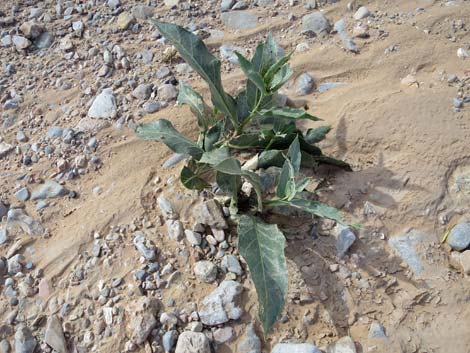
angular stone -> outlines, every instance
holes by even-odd
[[[45,342],[58,353],[67,353],[68,351],[66,342],[63,331],[61,322],[57,316],[53,315],[53,316],[49,317],[45,334]]]
[[[19,200],[24,202],[28,200],[30,196],[30,193],[27,187],[23,187],[15,193],[15,197]]]
[[[162,337],[162,343],[165,353],[170,353],[177,340],[178,334],[179,333],[175,330],[171,330],[166,332],[165,333]]]
[[[371,16],[371,14],[367,7],[363,6],[361,6],[355,13],[353,17],[354,17],[355,20],[360,20],[365,18]]]
[[[44,233],[44,229],[39,222],[35,220],[31,217],[26,214],[23,209],[10,209],[7,216],[7,229],[11,229],[17,227],[19,227],[25,232],[29,235],[41,235]]]
[[[172,220],[170,219],[166,221],[168,231],[170,238],[177,241],[181,241],[184,237],[184,228],[182,222],[178,220]]]
[[[326,350],[326,353],[356,353],[356,347],[354,341],[349,336],[345,336],[340,339],[334,343],[329,345]]]
[[[174,353],[211,353],[210,345],[209,340],[206,335],[202,333],[196,332],[184,331],[186,332],[181,333],[178,339],[176,348]]]
[[[113,93],[112,89],[108,88],[103,90],[102,93],[97,96],[94,100],[88,112],[88,116],[92,118],[115,118],[117,115],[117,107],[116,100]]]
[[[238,260],[234,255],[228,254],[223,257],[221,264],[222,269],[225,271],[234,273],[240,276],[240,275],[244,274],[241,266]]]
[[[369,333],[368,336],[369,339],[379,339],[386,340],[387,338],[383,326],[378,322],[373,322],[370,327]]]
[[[238,320],[241,316],[243,312],[241,308],[237,305],[236,301],[244,288],[238,282],[230,280],[224,280],[216,289],[203,299],[199,312],[199,316],[202,323],[208,326],[214,326],[228,322],[230,320]]]
[[[311,344],[305,343],[279,343],[272,349],[271,353],[321,353],[321,352],[318,348]]]
[[[221,7],[220,5],[221,12],[225,12],[230,10],[235,3],[235,0],[222,0],[221,3]]]
[[[423,262],[418,254],[417,249],[420,245],[423,245],[426,241],[427,235],[423,233],[415,231],[413,231],[406,234],[399,236],[394,236],[389,239],[389,244],[408,265],[415,275],[421,275],[424,270]]]
[[[4,142],[0,142],[0,158],[4,157],[11,152],[14,148],[15,147],[11,145]]]
[[[173,207],[169,200],[162,196],[157,197],[157,203],[163,214],[167,219],[177,219],[178,215],[176,211]]]
[[[149,98],[151,94],[152,89],[152,85],[148,84],[140,84],[134,89],[132,93],[133,97],[137,98],[138,99],[145,100]]]
[[[256,28],[258,24],[258,20],[256,16],[253,15],[247,11],[236,11],[234,12],[225,12],[221,14],[221,19],[225,26],[235,30],[246,30]]]
[[[155,316],[159,308],[159,304],[157,300],[144,297],[140,299],[135,303],[135,307],[133,307],[129,310],[128,314],[130,318],[129,325],[128,327],[130,331],[130,338],[133,343],[137,345],[141,345],[144,344],[153,329],[157,326],[158,322]]]
[[[135,24],[135,19],[133,15],[131,13],[127,12],[122,12],[118,17],[116,24],[117,28],[121,30],[125,30],[129,28],[134,22]]]
[[[201,207],[196,207],[194,210],[194,215],[197,222],[217,229],[227,229],[228,225],[226,221],[222,211],[220,207],[216,201],[211,199],[202,203]]]
[[[137,19],[142,20],[146,20],[154,16],[155,8],[151,6],[141,5],[137,5],[133,7],[132,11],[132,15]]]
[[[337,247],[337,255],[341,260],[355,241],[356,237],[355,235],[349,227],[340,226],[338,225]]]
[[[191,230],[186,230],[184,231],[187,241],[193,246],[198,246],[201,244],[202,240],[201,234],[198,233]]]
[[[28,38],[30,39],[34,39],[40,36],[40,34],[44,32],[44,27],[41,25],[33,21],[27,21],[29,22],[24,22],[20,27],[21,32]]]
[[[233,336],[234,336],[234,332],[233,328],[228,326],[228,327],[219,328],[214,331],[213,333],[213,337],[216,344],[223,344],[232,340]]]
[[[246,338],[242,341],[241,342],[238,347],[238,353],[261,353],[261,341],[256,333],[255,328],[253,323],[249,323],[251,324],[248,324],[245,331],[246,333]]]
[[[15,353],[33,353],[35,349],[37,344],[36,340],[32,334],[30,329],[24,324],[20,324],[17,328],[15,334]]]
[[[144,256],[146,260],[151,261],[155,260],[156,258],[156,249],[154,248],[149,248],[147,245],[148,241],[146,238],[144,233],[140,231],[137,231],[133,240],[133,243],[139,252]]]
[[[61,185],[56,182],[52,180],[50,180],[45,183],[39,186],[32,192],[31,199],[32,200],[47,199],[60,197],[66,195],[69,191]]]
[[[158,96],[161,100],[168,101],[175,99],[178,95],[178,91],[176,87],[174,85],[170,84],[164,84],[160,86],[159,85],[157,92]]]
[[[180,0],[164,0],[164,2],[165,6],[170,7],[170,8],[175,6],[179,4]]]
[[[12,37],[12,42],[18,50],[23,50],[28,48],[32,43],[30,40],[22,36],[14,35]]]
[[[0,245],[1,245],[7,242],[8,240],[8,233],[7,229],[3,228],[0,228]]]
[[[210,283],[214,282],[217,276],[217,266],[213,263],[210,261],[202,260],[197,262],[196,262],[194,266],[194,272],[196,276],[204,282],[206,283]]]
[[[326,37],[331,30],[331,25],[327,18],[324,15],[324,14],[318,11],[313,12],[313,13],[306,15],[302,19],[302,28],[303,32],[310,32],[314,33],[318,37],[322,38]]]
[[[299,95],[307,95],[311,93],[314,90],[315,86],[315,82],[313,78],[310,74],[306,73],[303,73],[297,78],[295,82],[296,88],[296,93]]]

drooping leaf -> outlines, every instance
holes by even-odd
[[[204,149],[205,151],[209,151],[213,149],[214,145],[218,142],[221,136],[224,126],[224,120],[219,120],[216,124],[209,128],[205,135],[204,142]]]
[[[302,119],[307,119],[313,121],[317,121],[322,120],[316,117],[311,115],[304,110],[290,107],[284,107],[280,108],[265,109],[260,111],[260,115],[267,117],[273,116],[274,117],[297,120]]]
[[[157,27],[159,31],[178,51],[181,56],[207,83],[210,89],[212,102],[215,107],[228,116],[236,127],[237,120],[235,104],[233,98],[224,91],[221,80],[220,69],[220,61],[210,53],[202,40],[194,34],[175,24],[162,22],[151,18],[152,23]]]
[[[300,146],[301,150],[315,157],[320,156],[322,156],[322,152],[321,149],[314,145],[310,144],[304,140],[303,136],[299,135]]]
[[[203,190],[207,185],[204,181],[189,168],[185,166],[184,166],[182,170],[181,169],[180,179],[182,184],[187,188],[193,190]]]
[[[141,138],[150,140],[154,140],[162,142],[170,148],[173,152],[184,154],[188,154],[197,159],[201,157],[204,151],[194,142],[188,139],[179,133],[168,120],[160,119],[149,123],[138,126],[135,133]]]
[[[204,163],[212,165],[215,165],[220,163],[226,159],[230,157],[229,149],[226,147],[222,147],[206,152],[204,152],[200,160],[199,161],[200,163]]]
[[[270,92],[271,91],[276,91],[282,87],[292,76],[294,72],[293,71],[290,67],[289,65],[284,65],[274,76],[271,81],[269,85]]]
[[[245,74],[249,80],[255,84],[257,88],[260,92],[265,93],[266,91],[266,86],[260,73],[256,71],[256,68],[254,68],[251,62],[247,60],[244,56],[237,52],[235,52],[236,55],[238,59],[240,66]]]
[[[291,144],[288,151],[287,156],[291,163],[295,173],[297,173],[300,171],[301,159],[299,137],[297,136]]]
[[[259,168],[267,169],[268,168],[272,166],[281,167],[283,166],[285,159],[283,154],[282,151],[278,150],[267,150],[260,153],[258,163]]]
[[[240,162],[236,159],[232,157],[231,158],[227,158],[224,160],[215,165],[215,169],[220,172],[231,175],[241,175],[242,171]]]
[[[331,126],[326,125],[328,126],[321,126],[317,128],[308,130],[304,137],[305,141],[311,144],[313,144],[322,141],[326,136],[331,129]]]
[[[284,252],[285,239],[283,235],[276,225],[270,225],[255,217],[244,215],[240,218],[238,229],[238,248],[239,252],[248,265],[256,289],[259,302],[259,317],[266,335],[269,332],[284,308],[286,295],[288,290],[288,275],[286,262]]]
[[[182,82],[180,82],[179,88],[179,92],[177,100],[177,104],[185,104],[189,105],[194,114],[196,115],[198,124],[201,130],[206,131],[208,128],[209,123],[206,118],[205,109],[205,105],[202,96],[197,92],[189,85]]]

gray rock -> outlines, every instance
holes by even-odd
[[[225,12],[221,14],[221,19],[225,26],[235,30],[244,30],[256,28],[258,24],[258,20],[256,16],[253,15],[246,11],[236,11],[234,12]]]
[[[179,4],[180,0],[164,0],[164,2],[165,6],[170,7],[171,7],[175,6]]]
[[[195,218],[196,222],[218,229],[227,229],[228,225],[223,214],[222,210],[216,201],[212,199],[209,200],[202,203],[201,207],[195,208],[194,213]]]
[[[228,326],[228,327],[219,328],[213,331],[213,335],[214,341],[217,344],[223,344],[227,342],[231,341],[234,335],[234,331],[233,328]]]
[[[191,230],[186,230],[184,231],[187,241],[193,246],[198,246],[201,244],[202,240],[201,234],[198,233]]]
[[[316,0],[306,0],[304,7],[304,8],[308,10],[312,10],[316,9],[317,5],[317,4]]]
[[[325,38],[331,30],[331,25],[327,18],[319,11],[316,11],[312,13],[303,16],[302,21],[302,31],[308,33],[313,33],[317,36],[321,38]]]
[[[423,233],[415,231],[412,231],[406,234],[398,236],[394,236],[389,239],[389,244],[396,252],[408,265],[415,275],[420,275],[424,272],[424,267],[421,259],[417,251],[417,247],[425,243],[427,235]]]
[[[9,342],[5,339],[4,339],[0,341],[0,353],[10,353],[11,351],[11,347]]]
[[[240,276],[240,275],[244,274],[241,266],[237,258],[233,255],[229,254],[224,256],[221,263],[221,268],[225,271],[234,273]]]
[[[151,6],[141,5],[135,5],[132,10],[132,14],[136,19],[141,20],[146,20],[154,16],[155,8]]]
[[[184,228],[182,222],[178,220],[172,220],[170,219],[166,221],[168,232],[170,238],[176,241],[181,241],[184,237]]]
[[[221,282],[218,288],[217,288],[204,298],[200,307],[199,316],[203,324],[209,326],[214,326],[228,322],[230,320],[238,320],[243,313],[242,309],[238,306],[236,302],[242,291],[243,287],[238,282],[230,280],[226,280]]]
[[[25,260],[24,256],[20,254],[17,254],[8,259],[7,264],[8,270],[8,274],[13,276],[22,271],[23,265],[23,264]]]
[[[343,227],[345,226],[338,225],[337,246],[337,255],[341,260],[355,241],[356,237],[352,230],[348,227]]]
[[[221,12],[225,12],[230,10],[235,3],[235,0],[222,0],[221,3]]]
[[[152,85],[148,84],[140,84],[133,90],[132,95],[134,97],[138,99],[145,100],[149,98],[151,94],[152,89]]]
[[[24,202],[28,200],[30,196],[30,193],[28,188],[27,187],[23,187],[15,193],[15,197],[19,200]]]
[[[347,33],[345,27],[345,21],[346,20],[342,19],[335,23],[334,28],[339,34],[341,38],[344,48],[352,52],[356,53],[359,51],[358,50],[355,43],[352,39]]]
[[[41,235],[44,233],[44,229],[41,224],[29,216],[21,209],[9,209],[7,217],[7,229],[11,229],[17,227],[19,227],[25,232],[29,235]]]
[[[10,35],[4,35],[0,40],[0,45],[3,47],[9,47],[13,44],[12,40],[12,36]]]
[[[176,87],[171,84],[164,84],[160,86],[159,85],[157,92],[159,98],[166,101],[170,101],[177,98],[178,94],[178,91]]]
[[[54,126],[56,127],[50,127],[47,132],[47,137],[52,138],[61,138],[63,134],[64,129],[60,127]]]
[[[47,324],[44,341],[52,348],[58,353],[68,353],[67,346],[62,327],[62,323],[56,315],[54,315],[48,318]]]
[[[166,332],[165,333],[162,337],[162,343],[164,351],[165,352],[167,353],[171,351],[177,340],[178,334],[179,333],[175,330],[171,330]]]
[[[143,50],[145,51],[141,52],[142,60],[144,64],[148,64],[147,65],[152,63],[154,56],[153,52],[149,50]]]
[[[211,353],[211,350],[209,340],[204,333],[186,331],[181,333],[178,339],[176,348],[174,353]]]
[[[32,8],[30,11],[29,19],[36,19],[40,17],[44,12],[44,9],[40,8]]]
[[[45,183],[41,185],[34,189],[31,196],[31,200],[47,199],[60,197],[68,194],[68,190],[61,185],[56,182],[52,180],[50,180]]]
[[[340,339],[334,343],[329,345],[326,350],[326,353],[356,353],[356,349],[354,341],[349,336],[345,336]]]
[[[151,114],[156,112],[162,109],[165,105],[158,101],[147,101],[143,106],[144,110],[148,113]]]
[[[131,320],[129,325],[132,331],[131,338],[132,342],[137,345],[141,345],[146,341],[153,329],[157,326],[158,322],[154,315],[148,311],[143,312],[143,313],[135,315],[135,313],[132,313]]]
[[[378,322],[373,322],[370,327],[369,333],[368,336],[369,339],[387,339],[383,326]]]
[[[246,50],[243,48],[237,46],[224,44],[220,47],[220,51],[221,57],[227,60],[233,64],[238,64],[238,58],[235,54],[235,52],[238,52],[243,55],[246,56]]]
[[[13,35],[12,38],[12,42],[16,48],[16,49],[21,50],[27,49],[32,43],[30,40],[25,37],[16,35]]]
[[[464,101],[461,99],[457,97],[454,97],[453,100],[453,104],[454,108],[462,108],[464,105]]]
[[[243,0],[240,0],[236,2],[235,5],[232,6],[232,10],[243,10],[247,8],[248,8],[248,4]]]
[[[28,141],[29,140],[25,133],[23,132],[25,131],[19,130],[16,135],[16,138],[17,142],[23,143]]]
[[[275,1],[273,0],[257,0],[256,3],[256,5],[260,7],[264,7],[271,6],[275,4]]]
[[[315,82],[312,76],[311,75],[307,73],[303,73],[297,78],[295,83],[296,87],[296,93],[299,95],[307,95],[311,93],[314,90],[315,86]]]
[[[3,228],[0,228],[0,245],[1,245],[7,242],[8,240],[8,233],[7,229]]]
[[[15,353],[33,353],[35,349],[37,344],[36,340],[32,334],[30,329],[24,324],[17,325],[17,328],[15,334]]]
[[[117,104],[112,89],[108,88],[103,90],[101,94],[96,97],[88,111],[88,116],[92,118],[115,118],[117,115]]]
[[[30,39],[34,39],[38,37],[44,31],[44,27],[37,23],[38,22],[31,21],[27,21],[29,22],[24,22],[20,27],[21,32],[28,38]]]
[[[321,352],[318,348],[311,344],[305,343],[279,343],[272,349],[271,353],[321,353]]]
[[[453,250],[462,251],[470,246],[470,221],[466,221],[458,224],[454,227],[452,229],[448,235],[447,240],[446,240],[449,245]]]
[[[261,341],[257,335],[255,329],[254,325],[253,323],[249,323],[246,328],[246,339],[242,340],[238,347],[238,353],[261,353]]]
[[[144,233],[140,231],[136,231],[134,235],[133,243],[139,252],[144,256],[146,260],[151,261],[155,260],[156,258],[156,250],[152,243],[150,244],[148,239],[146,238]]]
[[[196,262],[194,266],[194,272],[197,277],[202,281],[206,283],[210,283],[214,282],[217,276],[217,266],[213,263],[210,261],[202,260],[197,262]]]
[[[343,82],[325,82],[318,85],[318,92],[322,93],[331,89],[338,88],[347,85],[347,83]]]
[[[11,152],[14,148],[15,147],[11,145],[4,142],[0,142],[0,158],[4,157]]]
[[[365,18],[371,16],[371,12],[369,11],[367,7],[363,6],[361,6],[355,13],[353,17],[354,17],[355,20],[360,20]]]
[[[121,6],[120,0],[108,0],[107,2],[107,6],[113,9],[115,9],[119,7],[120,6]]]
[[[157,203],[163,214],[165,218],[170,219],[177,219],[178,215],[176,211],[173,207],[169,200],[162,196],[157,197]]]

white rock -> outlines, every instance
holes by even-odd
[[[469,55],[467,51],[463,48],[459,48],[457,51],[457,56],[462,59],[464,59],[468,57],[469,57]]]
[[[273,349],[271,353],[321,353],[321,351],[313,345],[312,344],[304,343],[297,344],[289,343],[281,343],[276,345]]]
[[[369,11],[367,7],[363,6],[356,11],[356,12],[353,17],[354,17],[355,20],[360,20],[367,17],[371,16],[371,12]]]
[[[115,118],[117,115],[117,107],[116,100],[113,93],[112,89],[108,88],[102,91],[102,93],[97,96],[93,102],[88,112],[88,116],[92,118]]]
[[[210,261],[203,260],[195,263],[194,270],[195,275],[204,282],[209,283],[210,283],[214,282],[217,276],[217,267],[215,264]]]
[[[197,332],[186,331],[186,332],[181,333],[178,339],[175,351],[175,353],[211,353],[210,345],[209,340],[205,334]]]

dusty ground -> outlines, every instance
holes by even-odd
[[[286,322],[277,324],[265,341],[263,351],[269,352],[273,343],[288,339],[311,342],[321,348],[343,336],[350,335],[357,344],[358,352],[443,352],[468,353],[470,348],[470,280],[449,262],[450,250],[439,242],[447,228],[469,216],[469,200],[451,192],[455,176],[469,172],[470,111],[468,106],[455,113],[452,108],[452,99],[459,94],[458,84],[448,82],[448,74],[455,74],[464,84],[461,90],[468,95],[470,75],[470,58],[463,60],[456,56],[457,48],[470,46],[470,35],[467,29],[451,30],[457,21],[470,25],[470,2],[456,2],[395,0],[363,2],[381,19],[370,24],[370,39],[355,39],[360,54],[343,51],[338,35],[332,35],[324,41],[300,36],[299,20],[287,21],[287,14],[292,13],[299,18],[306,12],[302,5],[279,7],[276,18],[260,9],[249,10],[260,16],[260,25],[254,30],[235,32],[218,24],[214,27],[226,31],[223,40],[209,39],[211,47],[226,43],[253,47],[270,29],[284,49],[291,49],[301,42],[309,42],[309,50],[293,54],[292,65],[297,73],[310,72],[317,82],[346,82],[345,86],[301,97],[291,87],[284,90],[291,100],[306,104],[312,112],[334,127],[322,147],[329,153],[352,164],[354,172],[320,171],[329,183],[320,193],[322,198],[342,209],[350,220],[361,223],[359,238],[344,261],[336,259],[334,238],[321,236],[314,240],[304,234],[288,241],[287,252],[292,283]],[[167,239],[151,195],[162,193],[176,202],[185,194],[180,213],[187,224],[191,224],[189,199],[198,199],[180,187],[176,178],[180,165],[165,170],[160,167],[170,154],[161,144],[140,141],[127,126],[118,129],[113,121],[110,126],[96,133],[101,145],[97,153],[104,165],[97,171],[66,182],[68,188],[77,191],[79,199],[58,199],[39,216],[32,204],[26,204],[26,210],[39,218],[48,231],[48,238],[32,238],[24,253],[51,283],[51,296],[40,306],[36,297],[30,298],[20,307],[25,318],[32,317],[40,312],[46,315],[53,300],[76,302],[76,307],[87,307],[87,294],[94,290],[100,280],[122,277],[131,285],[133,272],[138,266],[138,255],[128,241],[113,248],[109,260],[89,270],[86,281],[78,286],[69,286],[67,279],[76,267],[84,264],[83,252],[92,249],[94,231],[104,235],[116,227],[140,222],[143,217],[151,222],[152,239],[182,275],[166,290],[161,291],[162,303],[172,297],[181,308],[186,302],[199,302],[215,286],[199,283],[192,274],[192,265],[180,256],[185,246]],[[21,121],[38,117],[41,122],[30,134],[44,134],[48,126],[74,127],[85,111],[83,106],[89,98],[83,97],[80,86],[62,92],[40,80],[28,93],[18,113]],[[1,194],[11,203],[18,172],[47,179],[51,173],[51,161],[44,159],[29,167],[22,166],[18,155],[0,160]],[[417,277],[389,246],[387,240],[412,230],[426,233],[425,241],[417,247],[426,270]],[[179,130],[193,136],[197,124],[187,109],[171,105],[167,108],[138,120],[135,104],[126,114],[140,122],[164,117],[172,121]],[[96,67],[79,60],[67,65],[63,77],[90,83],[100,80],[92,76]],[[256,317],[256,299],[252,284],[245,276],[242,281],[245,287],[243,324]],[[165,46],[153,43],[148,35],[139,41],[120,38],[120,45],[129,53],[143,46],[151,47],[159,60]],[[122,323],[116,335],[98,340],[96,352],[116,352],[117,342],[122,352],[125,327]],[[227,90],[236,91],[243,78],[239,70],[225,63],[224,82]],[[333,22],[344,16],[351,17],[344,1],[322,7],[325,15]],[[219,347],[216,352],[237,352],[237,345],[243,337],[244,325],[233,321],[236,339]],[[370,323],[381,321],[388,337],[387,342],[374,342],[368,338]],[[15,127],[0,132],[5,141],[14,141]],[[204,84],[192,73],[189,82],[207,94]],[[25,54],[16,65],[24,71],[32,57]],[[410,73],[418,82],[409,87],[400,81]],[[365,203],[372,204],[376,214],[364,216]],[[62,116],[62,106],[69,106],[78,113]],[[338,263],[342,270],[332,273],[328,266]],[[8,81],[8,88],[18,88],[24,83]],[[96,185],[104,190],[99,196],[91,192]],[[153,70],[160,65],[157,61],[142,70]],[[156,12],[163,16],[169,10],[160,6]],[[412,12],[414,16],[398,15],[392,20],[389,15]],[[6,1],[1,6],[6,12],[13,3]],[[3,52],[2,64],[12,57]],[[123,296],[123,307],[133,299]],[[5,254],[12,243],[0,247]],[[116,91],[123,95],[128,94],[124,87]],[[4,305],[2,316],[12,310]],[[355,22],[351,19],[347,28],[351,30]],[[306,325],[305,316],[314,318]],[[30,238],[19,233],[17,239]],[[158,175],[161,183],[152,184]],[[380,35],[378,27],[389,35]],[[393,45],[398,50],[386,52]]]

